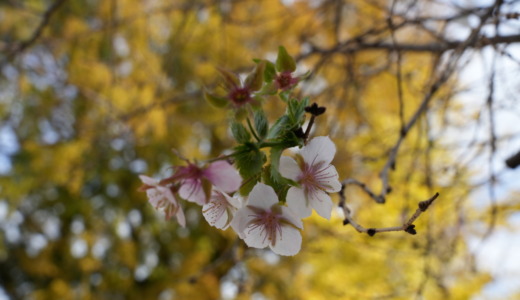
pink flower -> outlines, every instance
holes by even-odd
[[[299,217],[304,218],[310,216],[313,208],[321,216],[329,220],[330,218],[333,205],[330,196],[326,193],[339,192],[341,187],[335,167],[330,164],[335,154],[336,150],[334,143],[327,137],[316,137],[301,149],[298,159],[298,163],[292,158],[285,156],[281,157],[280,164],[280,173],[285,177],[295,181],[300,184],[300,187],[292,187],[288,190],[287,197],[287,204]]]
[[[146,191],[150,204],[157,210],[162,210],[166,215],[166,219],[169,220],[173,216],[175,216],[179,224],[183,227],[185,227],[185,217],[183,211],[170,188],[159,184],[159,181],[144,175],[139,176],[144,185],[139,189]]]
[[[241,207],[241,201],[237,198],[228,196],[228,194],[221,191],[217,189],[213,189],[211,197],[209,202],[203,206],[203,214],[205,218],[210,225],[220,229],[226,229],[230,224],[232,218],[237,209]]]
[[[249,195],[248,204],[237,211],[231,224],[233,228],[249,247],[260,248],[264,248],[268,246],[276,253],[280,255],[291,256],[297,254],[301,247],[302,238],[299,229],[304,228],[301,220],[295,216],[293,212],[287,207],[280,205],[278,198],[272,187],[266,185],[262,183],[257,183]]]
[[[184,167],[179,167],[176,173],[166,181],[180,180],[181,184],[179,195],[186,200],[202,205],[206,204],[208,201],[206,194],[203,187],[205,187],[208,193],[211,188],[211,184],[218,188],[222,191],[228,193],[236,191],[240,187],[242,179],[235,168],[225,161],[216,161],[205,167],[201,168],[194,164],[190,164]]]

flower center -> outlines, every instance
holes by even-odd
[[[238,105],[241,105],[249,101],[251,98],[249,90],[246,88],[236,88],[230,93],[229,97],[232,101],[233,102]]]
[[[278,213],[271,211],[262,211],[252,217],[254,217],[247,227],[250,232],[260,227],[260,235],[264,237],[264,242],[266,238],[271,242],[276,242],[277,232],[281,235],[281,231],[280,216]]]
[[[279,87],[282,89],[288,88],[291,84],[292,82],[292,78],[291,73],[287,72],[283,72],[277,76],[276,81]]]

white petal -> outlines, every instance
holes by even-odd
[[[182,198],[187,200],[188,201],[196,203],[200,205],[201,205],[205,204],[206,200],[206,196],[202,188],[202,184],[201,184],[200,180],[185,180],[182,184],[181,188],[179,190],[179,194]]]
[[[156,189],[167,199],[169,203],[174,205],[177,206],[178,204],[178,202],[174,196],[170,188],[165,187],[161,186],[157,186],[157,188]]]
[[[244,231],[245,238],[244,239],[245,243],[250,247],[259,248],[261,249],[267,247],[269,244],[269,240],[267,236],[267,231],[266,231],[264,226],[259,226],[253,227],[251,224],[250,227],[246,227]]]
[[[159,181],[150,177],[149,177],[145,175],[139,175],[139,177],[143,183],[147,185],[154,186],[158,185]]]
[[[305,218],[311,215],[312,210],[308,202],[304,193],[303,189],[295,187],[291,187],[287,193],[286,202],[289,208],[297,217],[301,218]]]
[[[319,162],[323,162],[328,165],[333,160],[336,150],[335,146],[328,136],[320,136],[312,139],[307,145],[302,148],[301,153],[303,157],[305,162],[310,165]]]
[[[212,226],[214,226],[218,228],[222,228],[223,224],[222,226],[217,226],[223,223],[225,224],[227,220],[227,218],[226,207],[221,203],[217,201],[212,201],[202,206],[203,215],[207,222]],[[224,219],[224,221],[221,220]]]
[[[225,229],[229,226],[228,219],[229,219],[228,210],[226,209],[221,216],[214,224],[215,227],[221,229]]]
[[[339,181],[339,177],[335,167],[332,165],[328,165],[319,171],[319,176],[316,177],[317,182],[322,186],[324,187],[323,189],[327,192],[331,193],[335,192],[339,192],[341,189],[341,184]]]
[[[248,217],[252,211],[245,207],[240,209],[235,213],[235,214],[230,224],[233,229],[238,235],[241,239],[245,239],[244,228],[247,223],[249,219],[249,217]]]
[[[280,164],[279,171],[282,176],[297,182],[298,178],[302,173],[300,168],[296,161],[292,158],[287,156],[282,156],[280,159]]]
[[[219,188],[225,192],[232,192],[236,191],[240,187],[242,179],[237,170],[226,161],[218,161],[211,164],[204,170],[204,174],[212,184]]]
[[[329,195],[325,192],[320,190],[316,190],[316,192],[311,196],[314,196],[310,200],[310,204],[312,208],[314,208],[319,215],[328,220],[330,219],[331,213],[333,207],[333,203]]]
[[[283,220],[301,229],[303,229],[303,224],[300,218],[288,207],[286,207],[282,206],[281,208],[282,210]]]
[[[178,223],[183,227],[187,226],[186,225],[186,222],[185,217],[183,212],[182,207],[179,206],[177,211],[176,216]]]
[[[288,225],[283,225],[281,229],[281,234],[278,234],[277,237],[276,242],[270,244],[270,248],[276,253],[280,255],[288,256],[292,256],[296,254],[300,251],[302,242],[302,237],[300,231],[292,226]]]
[[[262,183],[257,183],[252,190],[249,195],[248,206],[252,206],[260,209],[269,210],[273,204],[277,204],[279,201],[277,196],[273,188],[269,186]]]
[[[151,188],[146,190],[146,193],[149,200],[149,202],[155,209],[159,208],[160,204],[164,197],[165,196],[161,193],[155,188]]]

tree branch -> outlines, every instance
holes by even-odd
[[[23,52],[32,46],[39,38],[42,34],[44,29],[49,23],[53,15],[57,12],[61,5],[65,3],[68,0],[56,0],[45,12],[42,17],[40,23],[33,33],[27,40],[23,41],[16,45],[9,51],[4,60],[2,64],[10,60],[15,56]]]
[[[418,207],[414,214],[403,225],[399,226],[379,228],[367,228],[357,223],[353,218],[350,210],[346,204],[345,190],[346,186],[343,182],[341,191],[339,192],[340,198],[339,207],[343,210],[345,218],[343,221],[343,225],[351,224],[359,233],[366,233],[371,236],[375,235],[376,233],[387,232],[404,231],[410,234],[414,235],[417,233],[415,227],[414,222],[418,219],[421,214],[427,210],[430,206],[438,197],[440,193],[435,193],[435,195],[428,199],[424,201],[419,202]]]

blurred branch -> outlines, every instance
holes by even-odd
[[[414,214],[409,218],[407,222],[400,226],[379,228],[367,228],[357,223],[353,218],[350,210],[346,204],[346,199],[345,192],[346,186],[345,182],[343,182],[341,191],[339,192],[340,198],[339,207],[343,210],[345,218],[343,222],[343,225],[351,224],[358,232],[362,233],[366,233],[371,236],[375,235],[376,233],[387,232],[400,231],[404,231],[410,234],[414,235],[417,233],[415,229],[415,225],[413,224],[423,212],[425,212],[430,206],[438,197],[440,193],[435,193],[435,195],[428,199],[424,201],[419,202],[418,207]]]
[[[52,17],[58,10],[67,0],[56,0],[45,12],[42,17],[42,19],[39,24],[30,37],[26,40],[21,42],[13,47],[12,49],[8,50],[8,53],[2,62],[0,62],[0,65],[2,65],[6,62],[14,58],[15,56],[20,54],[30,47],[39,39],[42,34],[44,30],[49,24]]]

